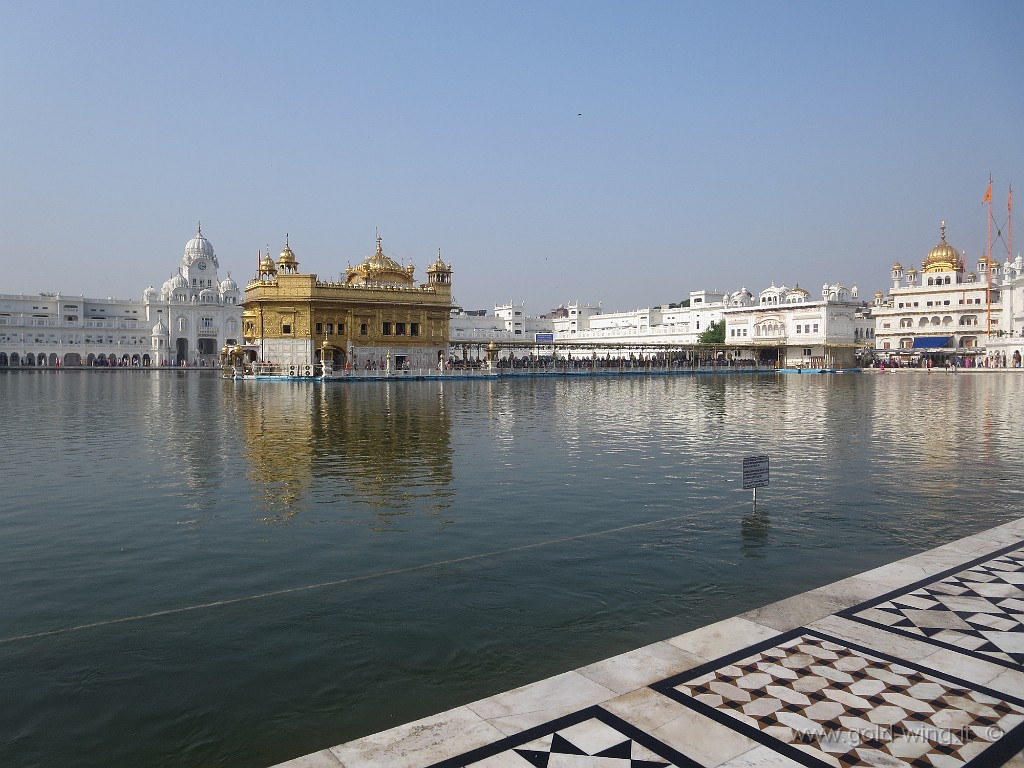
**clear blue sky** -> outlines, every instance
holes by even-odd
[[[1024,204],[1024,2],[485,2],[64,2],[0,0],[0,237],[4,250],[0,293],[52,291],[132,298],[170,276],[199,220],[226,270],[243,284],[253,273],[259,248],[281,249],[287,231],[302,270],[332,277],[373,251],[378,228],[389,255],[415,263],[418,278],[439,247],[454,267],[454,296],[466,308],[483,308],[512,299],[539,313],[568,300],[599,301],[610,312],[678,300],[693,290],[800,284],[817,294],[823,281],[857,284],[865,296],[887,286],[892,261],[919,262],[938,241],[940,218],[948,223],[948,241],[974,261],[986,245],[985,185],[993,174],[995,217],[1005,236],[1007,184],[1016,183],[1019,210]],[[1014,251],[1024,250],[1024,227],[1018,226]]]

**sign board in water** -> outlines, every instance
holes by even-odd
[[[769,456],[768,455],[756,456],[744,457],[743,462],[743,489],[753,489],[768,486],[769,482]]]

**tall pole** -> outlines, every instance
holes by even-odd
[[[992,262],[992,240],[991,236],[992,222],[992,203],[991,199],[992,185],[992,178],[990,173],[990,178],[984,200],[988,205],[987,238],[987,247],[986,251],[987,263],[987,281],[986,292],[987,314],[987,336],[991,336],[991,284]]]

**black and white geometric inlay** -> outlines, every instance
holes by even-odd
[[[888,656],[806,629],[795,630],[650,686],[654,689],[804,765],[819,767],[917,766],[935,768],[1000,765],[1024,747],[1024,701],[948,676],[922,669]]]
[[[1017,544],[1008,551],[981,560],[841,612],[840,616],[910,636],[1017,669],[1024,669],[1024,548]]]
[[[436,764],[429,768],[699,768],[698,764],[621,719],[599,707],[591,707]]]

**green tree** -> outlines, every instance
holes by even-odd
[[[704,331],[699,336],[697,341],[701,344],[721,344],[725,342],[725,323],[723,319],[722,321],[714,322]]]

